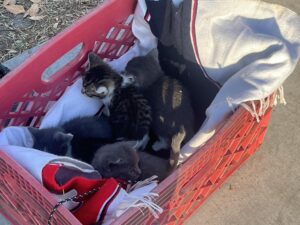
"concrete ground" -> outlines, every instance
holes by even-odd
[[[268,130],[262,147],[237,171],[224,183],[222,187],[209,198],[201,208],[196,211],[193,215],[186,223],[186,225],[300,225],[300,64],[299,62],[297,68],[284,84],[285,97],[288,104],[285,106],[278,106],[274,108]],[[267,2],[277,3],[287,7],[300,14],[300,0],[270,0]]]
[[[278,106],[274,108],[268,130],[263,144],[259,151],[254,154],[245,164],[228,179],[220,189],[211,196],[201,208],[196,211],[193,215],[186,223],[186,225],[300,225],[300,113],[300,65],[299,63],[296,72],[284,83],[286,101],[289,103],[285,106]]]
[[[232,175],[222,187],[209,198],[206,202],[186,223],[186,225],[300,225],[300,76],[300,63],[296,69],[284,85],[285,91],[285,96],[288,103],[286,106],[278,106],[274,108],[269,127],[265,140],[260,150],[253,155],[241,168]],[[267,0],[268,2],[277,3],[285,6],[300,14],[300,0]],[[0,214],[0,225],[10,225],[3,219]]]

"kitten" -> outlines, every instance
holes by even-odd
[[[139,166],[142,172],[139,178],[139,180],[144,180],[154,175],[158,176],[158,180],[161,181],[165,179],[168,176],[170,169],[169,161],[160,157],[156,156],[153,155],[143,151],[138,151],[139,159]]]
[[[109,111],[109,116],[111,124],[112,124],[113,136],[115,140],[141,140],[140,145],[144,148],[148,141],[148,134],[152,118],[151,117],[151,109],[146,99],[137,91],[135,87],[129,86],[122,86],[123,78],[108,65],[104,62],[94,53],[90,53],[88,56],[89,62],[89,67],[83,79],[83,84],[82,93],[83,93],[90,97],[96,96],[101,99]]]
[[[136,141],[129,141],[125,142],[118,142],[111,144],[105,145],[99,148],[95,154],[91,164],[94,168],[96,170],[105,178],[109,178],[110,177],[123,179],[127,181],[136,181],[140,177],[141,173],[139,166],[139,158],[136,149],[135,150]]]
[[[92,166],[105,178],[111,177],[125,179],[123,180],[137,181],[146,179],[156,174],[161,182],[168,174],[169,166],[168,161],[152,155],[148,153],[141,151],[136,150],[136,141],[123,141],[112,144],[106,145],[98,149],[92,161]]]
[[[154,150],[169,148],[171,147],[170,164],[174,169],[177,165],[181,146],[191,138],[194,133],[194,113],[192,108],[188,91],[178,80],[165,75],[161,69],[157,60],[153,57],[148,55],[134,58],[127,64],[124,75],[131,80],[132,84],[141,91],[149,102],[152,109],[152,123],[151,128],[154,134],[158,137],[159,141],[155,142],[153,146],[152,146]]]
[[[34,139],[34,144],[33,148],[48,152],[53,154],[60,155],[68,155],[68,154],[77,159],[90,163],[93,157],[95,152],[98,148],[104,144],[110,143],[112,138],[111,129],[107,116],[102,115],[101,117],[88,117],[76,118],[58,127],[39,129],[30,127],[28,128]]]
[[[36,149],[47,152],[57,155],[65,155],[71,148],[71,142],[73,138],[73,135],[69,133],[65,133],[65,132],[62,127],[53,128],[39,129],[31,127],[28,127],[28,129],[31,134],[33,138],[33,142],[34,142],[33,148]]]

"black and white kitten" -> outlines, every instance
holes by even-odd
[[[29,127],[28,129],[33,137],[34,143],[33,148],[44,151],[54,154],[59,155],[69,155],[77,159],[90,163],[96,151],[99,147],[112,141],[112,136],[111,127],[108,118],[103,115],[100,117],[88,117],[76,118],[58,127],[49,128],[41,129]]]
[[[177,165],[181,146],[191,138],[194,133],[194,112],[190,100],[189,92],[178,80],[165,75],[161,69],[158,61],[151,55],[133,58],[127,65],[124,74],[133,84],[136,87],[142,92],[149,102],[152,109],[152,123],[151,128],[155,135],[158,137],[159,141],[155,142],[152,147],[155,150],[171,147],[170,164],[173,168]]]
[[[141,140],[140,145],[144,148],[148,141],[148,135],[152,119],[151,114],[151,109],[148,102],[141,93],[138,92],[134,86],[122,86],[123,78],[106,63],[99,58],[95,53],[91,53],[88,55],[89,63],[89,67],[83,79],[83,84],[82,93],[83,93],[90,97],[96,96],[102,100],[102,101],[108,109],[110,122],[112,126],[113,136],[115,140]]]
[[[169,165],[168,161],[152,155],[148,153],[141,151],[136,150],[136,141],[123,141],[110,144],[106,145],[98,149],[92,161],[92,166],[105,178],[111,177],[125,179],[123,180],[137,181],[146,179],[156,174],[161,182],[168,174],[169,169]]]

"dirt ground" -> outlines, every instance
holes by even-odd
[[[35,20],[30,19],[30,16],[24,17],[25,13],[22,13],[15,15],[7,10],[4,6],[5,1],[1,0],[0,3],[0,62],[3,62],[21,53],[26,50],[38,45],[48,40],[62,30],[70,25],[79,18],[84,15],[90,10],[99,4],[103,2],[103,0],[17,0],[15,4],[23,6],[26,11],[32,6],[33,2],[40,2],[36,4],[39,10],[36,16],[40,17]]]

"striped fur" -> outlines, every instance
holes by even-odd
[[[152,121],[151,113],[151,109],[148,102],[143,95],[139,93],[134,87],[127,87],[125,88],[121,88],[115,92],[115,95],[112,101],[110,108],[109,106],[111,123],[113,129],[115,138],[119,139],[121,138],[125,138],[129,140],[141,140],[149,131],[150,126]]]
[[[111,69],[109,65],[102,61],[99,57],[92,53],[89,56],[89,63],[90,61],[89,69],[83,79],[83,85],[82,92],[90,97],[95,96],[100,98],[109,109],[110,118],[111,126],[112,124],[113,135],[116,140],[141,140],[144,136],[148,134],[152,120],[151,109],[148,102],[140,92],[133,86],[122,87],[122,78],[118,73]]]

